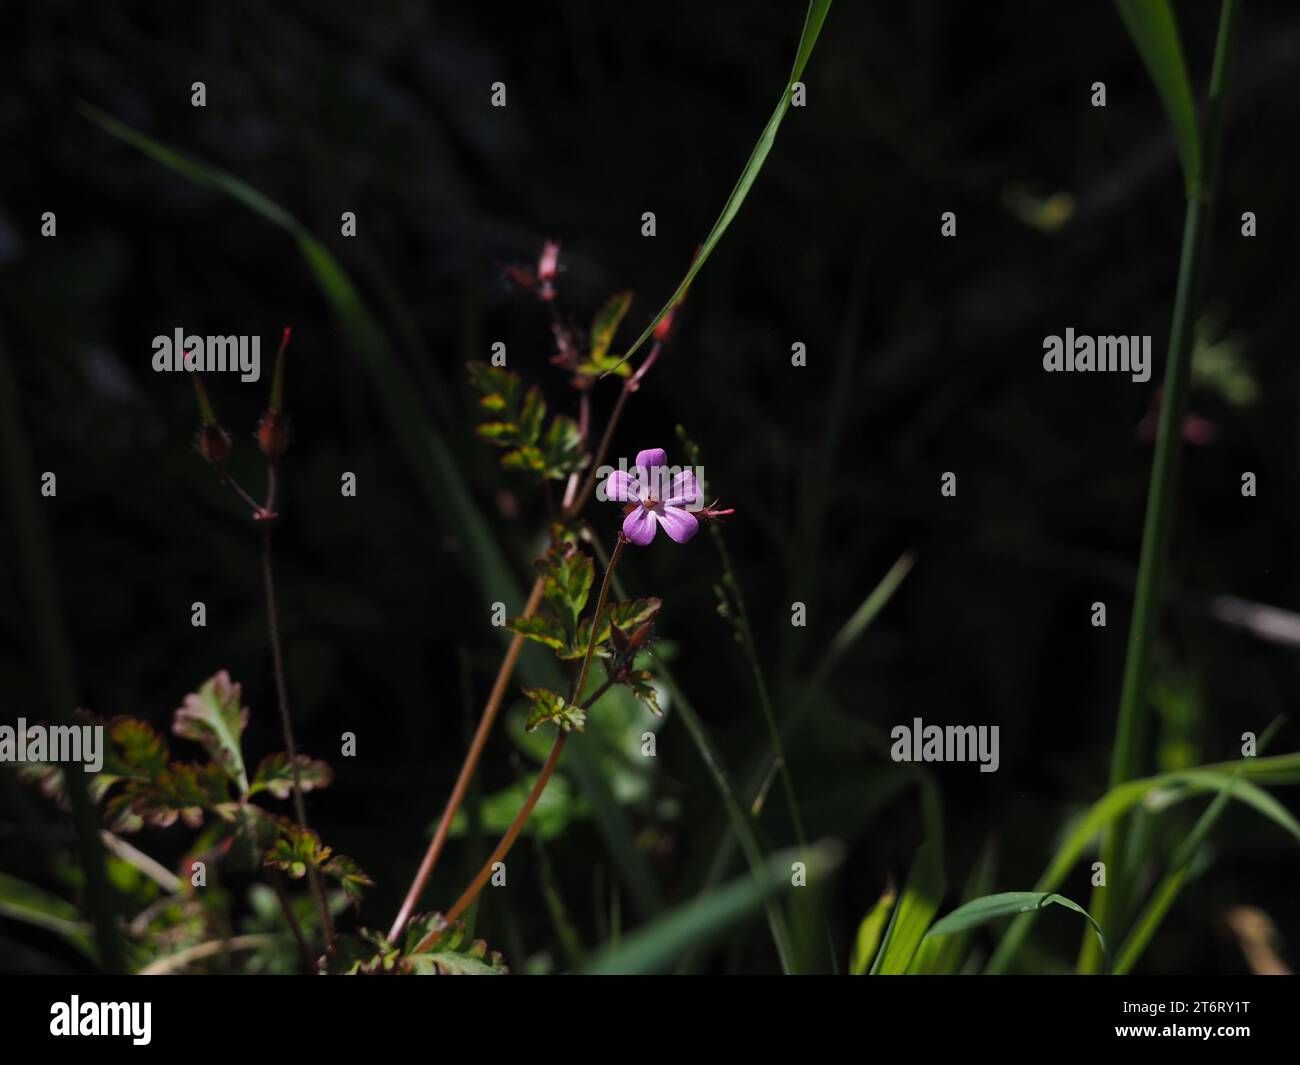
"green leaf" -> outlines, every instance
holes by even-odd
[[[959,972],[965,959],[971,936],[960,932],[940,937],[925,938],[917,952],[909,969],[911,974],[954,974]],[[996,862],[996,847],[991,839],[982,850],[969,876],[960,899],[963,904],[992,893]]]
[[[961,906],[935,923],[927,934],[927,938],[949,935],[967,930],[1000,918],[1036,911],[1053,904],[1065,907],[1082,915],[1091,925],[1100,943],[1103,957],[1108,953],[1101,927],[1082,906],[1063,896],[1048,892],[1021,891],[1000,893],[975,899]]]
[[[264,857],[263,864],[280,869],[296,880],[306,875],[309,867],[321,867],[331,856],[332,848],[323,845],[317,833],[310,829],[304,829],[286,818],[276,818],[279,835]]]
[[[660,708],[658,702],[658,691],[652,682],[654,678],[649,670],[631,670],[625,677],[622,682],[628,687],[634,697],[643,704],[654,716],[663,716],[663,712]]]
[[[595,654],[606,657],[613,653],[609,643],[611,639],[611,623],[627,633],[656,616],[663,601],[654,596],[607,603],[601,617],[601,623],[597,631]],[[592,617],[588,615],[579,625],[576,639],[568,650],[560,654],[561,659],[583,658],[591,635]]]
[[[583,442],[577,423],[572,419],[558,414],[553,419],[539,443],[542,464],[541,469],[543,476],[550,479],[562,479],[575,472],[582,470],[588,463],[590,457],[583,451]]]
[[[240,741],[250,711],[241,705],[241,688],[232,682],[228,673],[222,670],[205,682],[197,692],[187,695],[181,707],[174,712],[172,730],[174,734],[200,743],[239,787],[240,794],[248,793],[248,785]]]
[[[521,402],[522,383],[519,375],[504,368],[480,361],[474,361],[467,364],[471,385],[479,394],[479,404],[482,409],[496,415],[500,415],[502,422],[518,425]]]
[[[632,302],[633,296],[632,291],[624,291],[611,297],[596,315],[591,328],[589,359],[592,364],[600,365],[604,363],[614,336]]]
[[[373,886],[373,882],[353,859],[343,854],[335,854],[321,866],[321,872],[328,878],[337,882],[351,903],[358,905],[362,898],[362,887]]]
[[[509,973],[501,954],[488,949],[486,942],[480,939],[466,941],[464,922],[459,920],[449,924],[440,913],[412,917],[406,936],[406,948],[401,961],[416,975],[501,975]],[[432,937],[420,953],[414,953],[416,946]]]
[[[824,840],[805,849],[777,852],[759,864],[752,873],[743,874],[724,886],[690,900],[624,939],[616,946],[603,951],[588,964],[585,973],[600,975],[664,973],[686,950],[706,944],[762,906],[775,895],[792,887],[792,867],[795,862],[804,862],[808,885],[837,868],[841,858],[840,846]]]
[[[878,951],[882,935],[892,911],[897,895],[896,891],[891,886],[879,898],[860,923],[850,961],[850,975],[865,975]]]
[[[550,613],[527,618],[519,617],[507,620],[506,627],[510,630],[558,651],[566,650],[569,645],[568,638],[559,619]]]
[[[921,801],[925,835],[913,861],[902,895],[893,913],[880,950],[871,968],[871,974],[894,975],[906,973],[947,889],[943,858],[943,834],[942,815],[937,794],[932,783],[922,780]]]
[[[568,648],[572,649],[578,638],[578,619],[588,600],[594,579],[594,563],[590,556],[570,545],[550,548],[543,558],[536,561],[535,567],[544,580],[542,615],[548,612],[559,621]]]
[[[811,0],[797,47],[795,60],[785,88],[738,179],[712,228],[700,247],[683,279],[657,314],[619,361],[627,362],[651,335],[656,325],[684,295],[738,213],[773,146],[777,132],[788,110],[795,83],[801,79],[831,5],[831,0]]]
[[[1173,129],[1189,199],[1199,195],[1202,178],[1201,148],[1193,96],[1175,16],[1168,0],[1116,0],[1117,10],[1156,88]]]
[[[531,815],[521,830],[522,835],[548,840],[561,836],[572,821],[588,816],[590,807],[581,796],[575,794],[572,784],[562,773],[556,772],[539,797]],[[499,835],[507,832],[536,781],[538,774],[530,773],[501,790],[485,797],[478,808],[483,832]],[[459,838],[468,832],[468,816],[463,806],[454,815],[450,828],[450,837]]]
[[[165,770],[157,773],[150,779],[130,779],[122,789],[105,803],[104,812],[115,831],[134,832],[145,826],[168,827],[180,820],[192,829],[202,824],[205,812],[214,813],[227,822],[234,819],[238,804],[231,800],[228,772],[216,761],[205,763],[173,763]]]
[[[1299,753],[1265,758],[1247,758],[1125,782],[1109,790],[1072,827],[1035,887],[1035,891],[1048,892],[1056,890],[1082,855],[1106,827],[1125,815],[1138,803],[1157,795],[1163,798],[1166,807],[1194,795],[1212,791],[1230,791],[1233,798],[1251,805],[1300,840],[1300,827],[1292,816],[1253,782],[1259,780],[1272,784],[1300,784],[1300,757]],[[984,970],[990,973],[1005,972],[1027,934],[1032,913],[1014,919]]]
[[[57,934],[93,960],[95,955],[89,932],[89,925],[82,921],[75,905],[36,886],[0,872],[0,915]]]
[[[567,702],[566,698],[548,689],[524,687],[523,692],[533,707],[527,717],[526,730],[532,731],[544,724],[553,723],[561,730],[566,733],[573,731],[581,732],[585,729],[586,715],[582,708]]]
[[[293,775],[288,754],[281,752],[266,756],[259,764],[248,792],[250,796],[267,789],[277,799],[286,799],[291,795],[293,786]],[[333,781],[333,772],[330,766],[323,761],[311,758],[304,754],[298,754],[297,759],[301,789],[304,793],[328,786]]]

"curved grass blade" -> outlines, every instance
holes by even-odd
[[[954,974],[959,972],[966,957],[970,939],[969,932],[959,932],[931,938],[929,932],[920,945],[908,973],[925,975]],[[980,853],[964,887],[961,902],[964,904],[992,893],[997,861],[997,848],[994,840],[989,840]]]
[[[1230,791],[1232,797],[1249,804],[1300,840],[1300,824],[1275,800],[1251,781],[1257,776],[1274,783],[1300,783],[1300,753],[1270,758],[1250,758],[1170,773],[1128,782],[1113,788],[1094,804],[1070,832],[1035,887],[1036,891],[1049,892],[1055,890],[1089,846],[1106,828],[1153,792],[1163,789],[1169,792],[1166,806],[1208,791]],[[1026,935],[1032,918],[1030,913],[1014,920],[1000,942],[985,971],[989,973],[1005,972]]]
[[[704,945],[775,897],[780,892],[791,889],[790,864],[799,860],[807,865],[808,885],[826,876],[838,866],[842,849],[833,841],[821,841],[804,850],[793,849],[774,853],[763,862],[753,875],[740,876],[721,888],[698,896],[624,939],[618,947],[604,951],[590,962],[584,973],[598,975],[665,973],[674,962],[691,948]]]
[[[1112,971],[1117,975],[1126,975],[1137,962],[1180,893],[1191,872],[1192,864],[1199,850],[1233,795],[1233,789],[1240,772],[1238,768],[1232,775],[1226,788],[1218,793],[1171,858],[1169,868],[1138,915],[1117,954]],[[1278,717],[1260,735],[1257,748],[1262,754],[1282,724],[1283,718]]]
[[[1022,892],[999,893],[975,899],[963,905],[935,923],[926,934],[926,938],[947,936],[969,930],[997,919],[1037,911],[1049,905],[1058,905],[1072,910],[1085,917],[1094,930],[1104,956],[1108,955],[1105,939],[1100,926],[1082,906],[1063,896],[1048,892]]]
[[[781,123],[789,107],[794,85],[800,79],[817,40],[831,4],[831,0],[810,0],[793,67],[786,86],[772,115],[769,119],[718,218],[696,254],[685,276],[654,318],[619,360],[619,366],[632,357],[651,335],[660,321],[685,294],[691,283],[739,211],[770,151]]]
[[[1189,200],[1199,195],[1202,179],[1201,147],[1191,86],[1176,20],[1168,0],[1116,0],[1116,8],[1156,88],[1173,129]]]

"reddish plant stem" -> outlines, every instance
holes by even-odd
[[[395,941],[409,920],[430,877],[446,841],[453,816],[463,800],[490,733],[523,646],[524,636],[516,634],[509,645],[451,795],[420,866],[389,932],[389,939]],[[540,605],[544,587],[543,579],[539,578],[534,584],[522,616],[531,617]]]
[[[556,767],[567,740],[568,733],[560,731],[532,789],[505,834],[472,882],[445,916],[448,922],[455,921],[477,897],[492,875],[493,866],[504,859],[528,820]],[[587,676],[599,630],[599,621],[606,604],[613,574],[627,540],[621,533],[605,572],[592,623],[592,629],[582,666],[569,698],[571,704],[579,697]],[[593,695],[582,704],[582,709],[589,709],[614,683],[610,680],[603,683]],[[432,933],[415,946],[413,953],[422,952],[438,935]]]
[[[272,659],[282,731],[291,769],[295,815],[299,829],[306,833],[308,829],[296,747],[289,708],[280,637],[272,567],[271,536],[272,525],[268,522],[262,528],[262,565]],[[332,953],[335,946],[334,930],[327,899],[317,868],[308,862],[307,873],[311,889],[316,902],[327,952]]]

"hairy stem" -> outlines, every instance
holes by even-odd
[[[271,540],[272,526],[268,523],[262,528],[262,565],[272,659],[282,731],[291,769],[293,801],[298,828],[304,832],[308,830],[297,752],[289,709],[273,578]],[[308,863],[307,873],[312,893],[315,898],[327,952],[332,952],[335,945],[334,929],[325,892],[317,868]]]

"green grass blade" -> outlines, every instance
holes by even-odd
[[[1057,905],[1073,910],[1086,918],[1096,935],[1104,957],[1107,953],[1105,939],[1100,926],[1082,906],[1063,896],[1048,892],[1021,892],[1000,893],[975,899],[961,906],[935,923],[926,934],[926,938],[947,936],[966,931],[1000,918],[1037,911],[1049,905]]]
[[[96,952],[90,936],[90,926],[83,922],[77,909],[72,903],[19,879],[0,872],[0,916],[11,919],[55,933],[74,946],[92,960],[96,960]]]
[[[740,876],[721,888],[698,896],[624,939],[618,947],[604,951],[589,963],[584,973],[598,975],[664,973],[688,950],[704,945],[775,898],[781,892],[792,889],[791,864],[796,861],[806,862],[808,885],[830,873],[840,862],[840,846],[823,840],[806,850],[789,850],[775,853],[764,861],[754,875]]]
[[[1198,195],[1202,178],[1201,148],[1192,90],[1176,20],[1168,0],[1116,0],[1117,10],[1156,88],[1173,129],[1189,199]]]
[[[863,919],[859,926],[850,960],[850,975],[865,975],[872,961],[877,954],[881,939],[898,895],[891,885],[880,897]]]
[[[1232,774],[1228,786],[1217,794],[1171,858],[1169,868],[1134,921],[1129,933],[1120,947],[1112,971],[1117,975],[1125,975],[1133,968],[1176,900],[1191,871],[1192,864],[1199,850],[1228,804],[1241,771],[1240,767]],[[1259,737],[1257,750],[1262,754],[1284,721],[1280,716],[1272,722]]]
[[[936,789],[929,781],[922,781],[921,800],[925,835],[914,859],[902,894],[892,916],[879,952],[870,970],[872,974],[897,975],[906,973],[929,926],[942,901],[946,888],[943,854],[943,833],[942,814]]]
[[[681,299],[739,211],[770,152],[780,125],[789,107],[794,84],[800,80],[831,5],[831,0],[810,0],[794,63],[788,82],[774,111],[758,140],[737,182],[684,277],[665,304],[620,360],[620,364],[631,358],[651,335],[655,327],[668,311]]]
[[[1208,240],[1223,135],[1227,77],[1234,52],[1240,8],[1234,0],[1223,0],[1209,95],[1204,160],[1198,163],[1187,204],[1155,450],[1143,526],[1136,591],[1129,633],[1109,781],[1111,788],[1137,775],[1152,650],[1159,628],[1182,447],[1182,433],[1191,373],[1191,351],[1208,251]],[[1110,875],[1110,889],[1094,888],[1089,910],[1114,939],[1116,915],[1127,911],[1126,887],[1133,879],[1119,875],[1125,848],[1125,823],[1121,820],[1109,826],[1102,842],[1102,860]],[[1154,1],[1133,7],[1134,26],[1144,35],[1137,41],[1149,65],[1155,62],[1154,50],[1167,57],[1159,77],[1168,77],[1169,33],[1148,23],[1167,3]],[[1092,938],[1085,937],[1079,959],[1080,972],[1095,971],[1099,958]]]
[[[1112,789],[1092,806],[1070,831],[1034,889],[1043,892],[1054,891],[1091,844],[1105,829],[1153,792],[1164,790],[1169,791],[1169,805],[1208,791],[1230,791],[1232,796],[1250,805],[1295,836],[1298,827],[1293,817],[1261,789],[1254,787],[1252,778],[1257,776],[1275,783],[1300,783],[1300,755],[1287,755],[1270,758],[1249,758],[1165,774],[1128,782]],[[992,973],[1005,972],[1026,934],[1033,915],[1025,915],[1013,921],[985,970]]]
[[[931,938],[928,933],[917,952],[908,971],[913,974],[955,974],[961,970],[970,942],[970,931],[960,931]],[[962,904],[992,894],[997,860],[997,848],[994,840],[990,840],[983,848],[968,878],[961,897]]]

